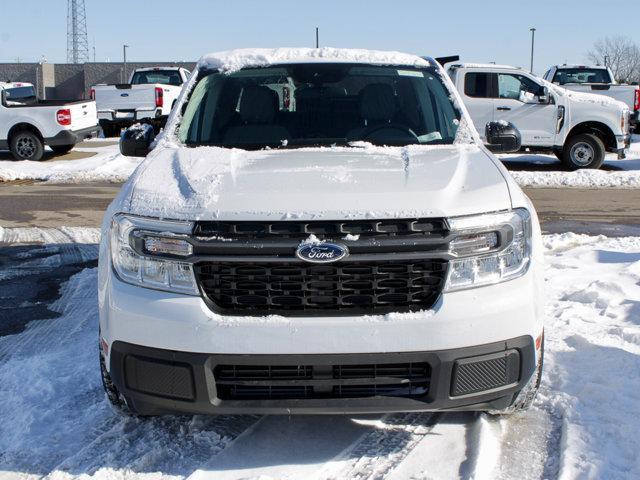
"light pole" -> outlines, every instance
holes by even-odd
[[[316,27],[316,32],[315,30],[316,36],[316,49],[319,48],[319,27]]]
[[[530,27],[531,35],[531,54],[530,71],[533,75],[534,55],[535,34],[536,28],[532,27],[531,29]]]
[[[127,50],[130,46],[125,44],[124,46],[123,44],[123,74],[122,83],[126,83],[127,79],[126,77],[127,75]]]

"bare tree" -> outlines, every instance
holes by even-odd
[[[606,64],[613,72],[616,79],[620,82],[638,82],[640,79],[640,47],[628,37],[622,36],[615,36],[613,37],[606,37],[597,41],[592,50],[588,52],[587,56],[589,60],[599,64]]]

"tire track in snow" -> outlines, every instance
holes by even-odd
[[[413,413],[390,414],[383,417],[380,422],[380,427],[365,434],[338,458],[333,461],[349,458],[355,458],[337,472],[331,472],[321,473],[318,478],[338,479],[369,480],[383,479],[404,460],[434,427],[441,418],[441,413],[429,413],[411,412]]]

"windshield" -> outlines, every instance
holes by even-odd
[[[149,71],[145,71],[135,72],[132,78],[131,84],[135,85],[144,84],[162,84],[179,86],[183,83],[179,71],[175,70],[153,70]]]
[[[573,69],[561,69],[557,70],[553,79],[553,82],[562,85],[571,83],[571,84],[594,83],[611,83],[610,75],[606,69],[571,68]]]
[[[300,146],[347,144],[362,141],[380,145],[439,144],[453,144],[461,114],[454,108],[450,95],[435,68],[418,69],[407,67],[395,67],[343,64],[299,64],[295,65],[245,69],[229,74],[213,72],[202,74],[189,99],[178,133],[180,140],[187,145],[212,145],[232,148],[257,149],[270,147],[289,148]]]

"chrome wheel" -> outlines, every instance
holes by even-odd
[[[581,166],[585,166],[590,164],[593,160],[595,156],[595,152],[593,148],[589,143],[583,142],[579,142],[574,145],[571,149],[570,153],[571,159],[576,165]]]
[[[38,148],[32,136],[19,136],[16,142],[16,151],[19,156],[26,159],[32,158]]]

